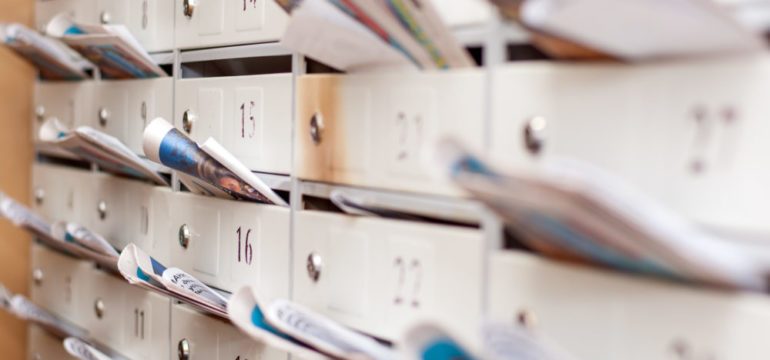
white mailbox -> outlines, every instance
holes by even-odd
[[[27,360],[73,360],[77,359],[68,354],[64,348],[62,340],[50,334],[44,330],[35,326],[28,326],[28,352]]]
[[[94,181],[93,174],[86,170],[75,169],[62,166],[43,164],[35,164],[33,168],[33,196],[31,209],[40,215],[50,223],[58,221],[69,221],[87,225],[90,219],[86,213],[86,209],[89,205],[84,198],[89,192],[93,191],[93,185]]]
[[[459,196],[459,191],[449,183],[441,180],[441,170],[432,162],[438,140],[445,136],[457,136],[474,149],[481,149],[483,138],[483,73],[474,69],[454,72],[394,75],[308,75],[298,79],[295,142],[295,161],[297,176],[303,179],[393,190]]]
[[[256,288],[266,299],[287,296],[289,287],[289,267],[286,261],[289,257],[289,212],[287,208],[277,206],[225,200],[180,193],[168,194],[167,200],[173,210],[168,219],[169,226],[160,237],[170,244],[170,263],[188,272],[202,281],[217,288],[233,292],[244,286],[249,285]]]
[[[154,117],[162,117],[170,121],[173,116],[173,78],[168,77],[156,79],[118,80],[97,82],[94,88],[94,94],[88,114],[89,125],[94,128],[117,138],[139,155],[143,155],[142,145],[144,128]]]
[[[90,81],[82,81],[78,82],[40,82],[35,87],[35,104],[33,124],[33,139],[39,139],[39,128],[46,119],[53,118],[57,118],[65,126],[72,129],[82,125],[90,125],[91,114],[90,113],[90,105],[94,82]]]
[[[397,340],[415,322],[428,319],[437,319],[448,324],[455,332],[468,336],[473,336],[481,314],[481,284],[477,279],[482,273],[482,252],[484,248],[480,231],[473,229],[369,218],[359,218],[327,213],[307,211],[296,214],[294,228],[295,239],[293,256],[294,278],[294,300],[356,329],[388,339]]]
[[[33,245],[31,253],[32,270],[32,283],[30,287],[30,299],[36,304],[81,327],[86,325],[86,315],[82,312],[79,304],[87,300],[86,292],[89,286],[87,277],[93,266],[91,263],[79,260],[39,245]]]
[[[265,75],[192,79],[177,80],[175,96],[175,125],[200,143],[212,136],[237,158],[252,170],[266,172],[288,174],[291,169],[291,138],[292,74],[269,74]]]
[[[177,355],[181,359],[246,359],[285,360],[287,357],[286,353],[281,352],[258,343],[239,331],[236,327],[221,319],[210,317],[199,313],[183,305],[173,305],[171,311],[171,336],[172,354]]]
[[[646,65],[519,63],[496,69],[492,78],[492,114],[490,156],[494,162],[512,170],[526,171],[551,158],[574,158],[600,167],[616,175],[688,218],[711,227],[743,234],[768,234],[770,229],[763,214],[770,210],[770,195],[765,185],[770,179],[770,167],[762,166],[768,161],[763,155],[769,149],[765,137],[770,131],[766,118],[770,113],[770,104],[763,99],[770,89],[770,58],[763,56],[650,64]],[[528,131],[533,121],[540,123]]]
[[[682,358],[709,359],[764,359],[770,356],[770,346],[761,335],[770,330],[770,300],[760,294],[743,294],[685,287],[679,284],[627,275],[610,273],[575,265],[561,264],[530,255],[513,252],[500,252],[491,258],[489,312],[491,318],[498,321],[522,324],[547,337],[576,357],[587,359],[673,359]]]
[[[266,0],[175,0],[175,39],[176,47],[183,49],[197,48],[266,42],[279,40],[283,33],[288,20],[288,15],[274,1]]]

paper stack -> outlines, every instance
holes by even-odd
[[[39,128],[39,139],[43,142],[56,146],[86,161],[94,163],[106,171],[114,173],[152,181],[160,185],[168,185],[167,181],[160,175],[148,166],[148,163],[137,155],[119,140],[113,137],[88,126],[81,126],[73,130],[67,129],[57,118],[50,118]]]
[[[279,196],[275,192],[213,138],[209,138],[200,146],[165,120],[161,118],[156,118],[145,128],[143,144],[144,153],[149,159],[179,172],[181,182],[193,193],[214,196],[231,199],[236,199],[288,206],[285,200]]]
[[[46,34],[58,38],[77,52],[97,66],[100,70],[103,78],[112,79],[150,78],[167,76],[165,72],[157,65],[124,25],[101,25],[79,24],[72,21],[68,14],[63,13],[53,18],[46,27]]]
[[[370,337],[352,330],[306,308],[287,300],[276,299],[265,306],[258,301],[253,289],[248,286],[237,292],[230,300],[228,311],[230,320],[244,332],[262,343],[284,350],[304,359],[313,359],[329,357],[344,359],[369,359],[378,360],[395,359],[396,351]]]
[[[608,57],[629,61],[679,57],[708,56],[736,53],[752,53],[765,51],[764,31],[758,31],[758,20],[747,15],[743,6],[743,16],[710,0],[636,0],[624,1],[602,0],[491,0],[500,8],[501,13],[519,22],[532,31],[534,44],[555,57],[587,58]]]
[[[79,55],[57,40],[39,34],[23,25],[14,23],[0,25],[0,36],[4,44],[23,57],[38,69],[41,78],[45,80],[82,80],[90,77],[83,71],[91,65],[83,59]]]
[[[474,349],[439,325],[434,323],[420,323],[409,329],[404,335],[402,341],[402,358],[420,360],[453,360],[458,359],[473,360],[571,360],[575,359],[544,336],[522,326],[497,323],[486,323],[481,326],[480,330],[482,341],[482,349]]]
[[[316,0],[294,1],[277,1],[293,16],[280,44],[336,68],[351,72],[400,68],[406,68],[427,70],[472,67],[475,63],[442,22],[436,10],[429,0],[417,2],[405,0]]]
[[[448,139],[441,146],[440,154],[454,182],[497,213],[528,247],[543,254],[557,258],[612,267],[626,271],[655,275],[677,280],[705,283],[724,287],[766,291],[768,265],[745,249],[697,227],[614,176],[598,168],[577,161],[551,159],[536,170],[506,175],[499,174],[456,142]]]
[[[59,222],[52,226],[45,220],[31,210],[4,194],[0,191],[0,215],[10,221],[15,225],[28,231],[46,245],[80,258],[95,262],[108,270],[117,272],[117,252],[106,239],[82,226],[73,223]]]
[[[118,266],[120,273],[128,282],[152,291],[158,292],[190,304],[206,312],[222,317],[227,319],[227,298],[221,293],[209,287],[191,275],[178,268],[168,268],[133,244],[129,244],[122,251],[118,261]]]

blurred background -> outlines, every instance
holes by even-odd
[[[0,153],[4,154],[0,163],[0,187],[9,195],[21,200],[28,200],[30,192],[30,176],[33,153],[31,137],[18,134],[30,134],[32,123],[24,120],[30,118],[32,110],[33,86],[35,75],[34,68],[7,48],[3,46],[0,51],[0,119]],[[29,235],[9,222],[0,222],[0,241],[4,242],[0,256],[0,282],[4,283],[11,291],[24,294],[28,294],[29,260]],[[0,317],[0,357],[7,359],[23,359],[26,355],[26,326],[24,322],[6,312],[1,312]],[[0,4],[0,22],[16,22],[32,26],[34,17],[34,0],[2,0]]]

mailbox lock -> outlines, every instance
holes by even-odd
[[[101,319],[103,317],[105,309],[105,305],[103,300],[101,298],[97,298],[94,304],[94,310],[97,317],[97,318]]]
[[[183,0],[183,14],[188,18],[192,18],[195,8],[197,4],[197,0]]]
[[[184,249],[188,248],[191,236],[191,233],[187,224],[183,224],[179,229],[178,236],[179,243]]]
[[[194,123],[196,119],[196,115],[190,110],[188,109],[183,113],[182,120],[182,126],[184,131],[188,134],[190,134],[192,130],[193,126]]]
[[[111,17],[110,13],[106,11],[102,11],[100,15],[100,23],[103,24],[109,24],[111,21]]]
[[[105,201],[102,200],[98,202],[97,207],[98,214],[100,219],[103,220],[106,218],[107,214],[107,205]]]
[[[46,112],[46,110],[44,106],[42,105],[38,105],[35,110],[35,112],[36,120],[39,122],[43,122]]]
[[[45,196],[45,192],[44,189],[40,188],[37,188],[35,191],[34,195],[35,203],[38,205],[42,205]]]
[[[527,329],[531,330],[535,328],[537,324],[537,319],[535,315],[532,311],[525,309],[521,309],[516,315],[516,322],[521,326]]]
[[[307,259],[307,265],[306,263],[307,271],[308,275],[313,282],[317,282],[320,277],[323,267],[323,262],[321,256],[315,253],[310,253]]]
[[[42,283],[44,278],[44,274],[41,268],[35,268],[32,273],[32,275],[33,281],[35,285],[40,286]]]
[[[316,112],[312,116],[310,120],[310,134],[311,138],[316,145],[320,144],[322,140],[322,135],[324,127],[323,117],[320,113]]]
[[[543,147],[545,142],[545,131],[547,123],[546,119],[541,116],[530,117],[525,125],[524,130],[524,140],[525,146],[528,152],[533,155],[539,154]]]
[[[181,360],[189,360],[190,358],[190,351],[191,351],[189,342],[187,339],[183,339],[179,341],[178,346],[178,359]]]
[[[110,116],[110,114],[109,110],[103,107],[99,109],[98,113],[98,117],[99,125],[103,127],[105,127]]]

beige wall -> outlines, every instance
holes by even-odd
[[[31,139],[31,127],[33,83],[35,75],[33,69],[5,48],[0,48],[0,190],[27,203],[30,197],[30,177],[33,154]],[[13,292],[28,293],[29,263],[29,237],[6,221],[0,220],[0,281]],[[0,359],[26,359],[26,324],[0,311]],[[0,22],[17,22],[32,25],[34,0],[0,0]]]

